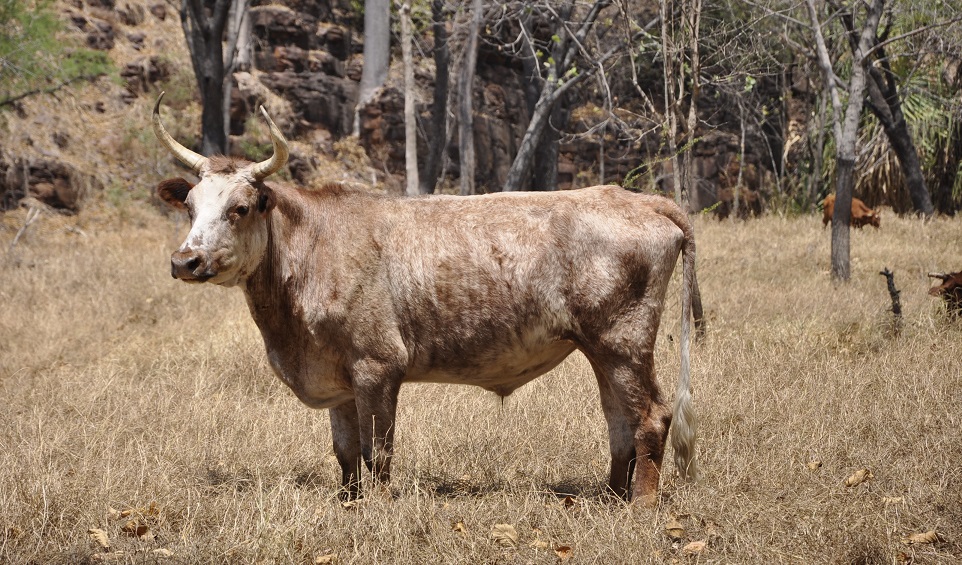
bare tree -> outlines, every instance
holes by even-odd
[[[623,44],[619,43],[602,54],[596,56],[586,48],[586,40],[593,29],[601,13],[611,4],[611,0],[597,0],[589,6],[575,28],[571,24],[575,23],[577,5],[574,1],[567,3],[557,10],[547,3],[524,4],[523,10],[540,10],[540,14],[552,21],[556,33],[551,37],[550,55],[543,62],[538,55],[541,50],[536,47],[531,27],[533,16],[519,18],[521,41],[521,55],[530,59],[524,69],[535,69],[541,79],[541,90],[530,116],[530,120],[505,182],[504,191],[516,191],[522,189],[549,121],[562,97],[574,87],[603,69],[605,63],[621,49]],[[578,66],[579,60],[584,67]],[[532,60],[539,64],[532,65]]]
[[[228,115],[232,81],[231,76],[235,68],[238,42],[247,16],[249,0],[182,0],[180,16],[202,102],[202,137],[201,152],[207,155],[227,153],[227,146],[229,122]]]
[[[879,121],[900,164],[907,188],[915,210],[926,217],[931,216],[934,210],[915,145],[902,109],[901,100],[896,77],[884,47],[889,39],[892,23],[890,18],[881,35],[873,35],[871,48],[867,54],[871,58],[867,66],[868,74],[867,86],[868,96],[866,104]],[[853,11],[836,6],[839,11],[849,39],[850,46],[854,54],[858,46]]]
[[[402,52],[404,71],[404,109],[405,131],[406,181],[406,193],[410,196],[419,194],[420,190],[417,150],[417,124],[415,112],[415,97],[414,66],[412,52],[412,34],[410,13],[411,7],[410,0],[403,0],[399,5],[399,16],[401,24],[402,38]]]
[[[462,195],[475,194],[475,161],[473,119],[473,88],[477,59],[478,44],[483,12],[482,0],[472,0],[472,14],[461,69],[458,88],[459,92],[459,146],[460,176],[460,191]]]
[[[688,107],[685,123],[686,149],[683,153],[681,167],[681,183],[689,201],[694,197],[697,181],[694,169],[693,150],[696,139],[697,111],[701,90],[700,79],[699,75],[701,71],[699,45],[702,0],[685,0],[682,6],[682,19],[687,47],[688,76],[690,81]],[[683,65],[678,67],[679,95],[683,94],[685,69]],[[685,204],[685,195],[676,195],[678,204]]]
[[[848,82],[848,101],[844,111],[838,86],[844,82],[837,76],[822,31],[822,26],[814,0],[805,0],[816,45],[817,59],[822,72],[824,87],[828,93],[833,109],[832,120],[836,151],[836,198],[832,223],[831,273],[834,279],[844,281],[850,279],[850,220],[858,128],[865,97],[870,51],[875,44],[879,24],[884,6],[884,0],[872,0],[864,4],[857,4],[852,9],[852,30],[856,29],[858,6],[864,6],[862,21],[852,53],[851,75]]]
[[[433,54],[435,65],[435,79],[430,123],[426,137],[427,151],[424,168],[420,177],[420,192],[425,193],[433,193],[439,179],[444,149],[447,143],[447,107],[450,54],[444,5],[444,0],[432,0],[433,34]]]
[[[360,113],[363,108],[372,101],[375,94],[384,84],[386,80],[390,61],[390,0],[364,0],[364,42],[363,53],[364,61],[359,91],[359,96],[355,112],[354,135],[358,135],[360,131]]]

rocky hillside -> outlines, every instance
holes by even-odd
[[[8,209],[27,196],[65,210],[76,210],[93,194],[109,199],[146,198],[159,178],[183,173],[156,144],[149,126],[150,108],[158,93],[166,89],[165,120],[174,135],[188,146],[199,141],[200,110],[178,12],[163,0],[61,0],[52,4],[65,24],[67,38],[107,54],[118,74],[66,87],[53,93],[24,98],[1,116],[6,140],[0,150],[0,203]],[[287,0],[251,7],[254,42],[253,67],[236,74],[231,109],[231,152],[258,160],[271,145],[254,109],[264,103],[293,143],[289,177],[303,184],[345,179],[398,192],[403,182],[404,141],[400,69],[392,69],[387,85],[362,115],[359,142],[350,136],[362,65],[363,38],[348,0]],[[528,121],[517,65],[489,47],[481,49],[475,93],[475,138],[479,187],[488,191],[500,189]],[[734,182],[737,172],[737,136],[716,132],[703,137],[696,147],[696,169],[701,180],[692,207],[711,206]],[[559,189],[598,183],[601,136],[577,136],[562,143],[559,167]],[[619,182],[660,149],[608,136],[604,137],[605,182]],[[430,89],[434,74],[431,59],[425,56],[417,69],[421,117],[429,119]],[[604,116],[601,109],[585,99],[572,115],[574,131],[587,131]],[[455,138],[448,148],[447,183],[454,184],[458,170]],[[758,164],[750,162],[745,177],[752,189],[760,185]],[[651,182],[665,177],[663,166],[657,164]]]

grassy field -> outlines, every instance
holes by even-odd
[[[829,234],[815,217],[768,217],[742,224],[697,219],[699,276],[710,324],[708,338],[693,349],[693,379],[701,429],[699,455],[704,477],[698,484],[679,483],[667,456],[660,505],[650,510],[601,497],[608,461],[606,431],[591,370],[579,355],[503,401],[477,388],[414,384],[402,389],[392,485],[345,509],[335,496],[339,480],[326,413],[304,408],[268,369],[260,340],[239,291],[181,284],[169,277],[168,257],[185,232],[185,222],[127,205],[120,210],[67,217],[45,215],[7,252],[25,214],[17,210],[0,218],[0,563],[599,563],[959,563],[962,557],[962,328],[946,321],[928,290],[927,272],[962,269],[962,221],[883,218],[882,229],[852,233],[852,282],[835,286],[829,278]],[[662,385],[674,390],[680,296],[676,282],[671,287],[656,358]],[[894,270],[906,319],[900,336],[893,336],[885,280],[877,271],[886,266]],[[492,530],[501,523],[513,526],[517,543],[492,540]],[[845,479],[865,467],[873,478],[848,488]],[[934,530],[929,543],[907,544],[904,537]],[[103,530],[109,551],[90,538],[90,529]]]

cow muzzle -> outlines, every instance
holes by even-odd
[[[171,257],[171,274],[173,278],[189,282],[204,282],[216,276],[217,272],[213,268],[209,253],[188,248],[174,252]]]

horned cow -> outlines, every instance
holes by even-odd
[[[286,140],[263,108],[275,153],[258,164],[222,156],[204,157],[182,146],[170,136],[160,121],[160,94],[151,117],[158,140],[201,178],[195,185],[183,179],[164,180],[157,189],[161,199],[190,214],[191,226],[184,242],[171,256],[171,276],[186,282],[240,287],[262,336],[271,368],[302,402],[313,408],[329,408],[334,450],[342,471],[342,498],[359,497],[363,463],[378,481],[389,480],[397,398],[402,382],[470,383],[504,396],[556,366],[576,349],[587,357],[596,377],[609,433],[611,464],[608,488],[619,496],[655,503],[665,445],[670,426],[675,462],[682,477],[695,476],[695,419],[690,391],[689,345],[692,319],[702,319],[695,272],[695,240],[687,215],[670,200],[608,185],[555,193],[501,193],[478,196],[388,197],[331,185],[313,191],[265,182],[289,157]],[[683,256],[681,367],[673,410],[656,383],[653,353],[667,286],[680,252]]]

